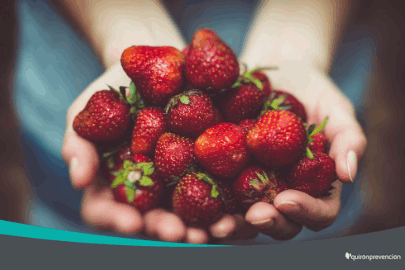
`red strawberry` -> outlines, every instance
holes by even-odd
[[[131,147],[132,152],[136,154],[151,155],[154,153],[155,148],[157,141],[161,135],[167,131],[167,121],[163,109],[159,108],[148,107],[138,112],[136,120],[133,130],[132,138]]]
[[[112,149],[112,151],[104,153],[101,157],[102,162],[101,171],[102,175],[107,179],[110,179],[112,182],[110,175],[111,177],[111,172],[117,169],[117,165],[119,165],[123,163],[124,159],[128,157],[132,154],[131,150],[131,146],[130,143],[128,143],[118,147],[118,149]]]
[[[260,68],[246,72],[233,86],[233,89],[228,90],[229,94],[225,98],[221,105],[222,111],[226,120],[230,122],[238,124],[242,120],[250,118],[255,118],[259,112],[265,97],[271,92],[269,81],[264,78],[265,85],[263,85],[260,79],[256,78],[253,74],[257,74],[261,78],[266,77],[263,73],[259,73]]]
[[[182,52],[185,57],[187,57],[189,52],[190,46],[186,46],[182,51]]]
[[[119,138],[124,135],[130,125],[131,117],[131,106],[127,103],[120,93],[114,90],[103,90],[97,92],[92,95],[85,107],[75,118],[73,124],[73,129],[77,132],[79,136],[91,141],[95,141],[108,142]]]
[[[238,177],[233,184],[233,192],[237,200],[246,208],[248,208],[252,205],[257,202],[263,202],[272,203],[275,197],[282,191],[288,189],[288,186],[285,181],[278,176],[272,171],[267,170],[259,166],[252,166],[245,169]]]
[[[272,110],[259,117],[255,125],[250,131],[247,136],[247,143],[250,151],[259,161],[270,167],[280,167],[287,166],[296,161],[301,157],[304,152],[307,142],[306,131],[302,122],[294,113],[288,111],[278,110]]]
[[[312,151],[317,151],[325,153],[327,153],[327,150],[328,142],[324,134],[320,132],[312,136],[313,140],[312,142],[308,144],[309,149]]]
[[[313,124],[308,127],[307,132],[307,136],[308,140],[306,152],[307,152],[307,156],[311,159],[312,155],[311,151],[317,151],[325,153],[327,153],[328,142],[326,138],[321,132],[321,131],[325,126],[328,120],[328,117],[326,117],[323,122],[319,127],[316,127],[316,124]]]
[[[197,137],[206,129],[211,126],[214,119],[214,108],[211,100],[207,94],[196,90],[191,90],[180,94],[172,98],[167,105],[166,110],[169,130],[176,133],[193,138]]]
[[[220,110],[214,107],[214,117],[213,121],[211,125],[212,126],[225,122],[224,118]]]
[[[164,133],[158,140],[155,151],[154,160],[157,172],[161,177],[164,181],[168,182],[175,181],[179,181],[196,162],[196,159],[194,153],[194,143],[191,139],[180,136],[176,134],[170,133]]]
[[[257,120],[255,119],[246,119],[242,121],[239,124],[239,126],[245,129],[247,133],[253,128]]]
[[[211,92],[216,92],[231,87],[238,77],[239,75],[239,65],[236,56],[229,46],[222,41],[212,30],[206,29],[199,29],[194,35],[189,46],[189,51],[185,63],[185,74],[188,81],[192,84],[194,88]]]
[[[173,209],[182,219],[187,225],[206,227],[219,220],[226,211],[225,200],[221,193],[220,189],[214,180],[206,174],[199,172],[194,172],[186,175],[179,181],[173,193],[172,204],[173,202]]]
[[[273,90],[271,95],[266,101],[263,107],[261,114],[263,114],[269,110],[285,110],[290,111],[294,113],[299,117],[300,117],[303,122],[306,123],[307,117],[306,111],[302,103],[293,95],[289,93],[279,90]]]
[[[314,151],[312,154],[314,158],[311,158],[306,155],[295,165],[291,167],[287,178],[286,179],[289,187],[292,189],[304,192],[314,197],[317,197],[324,194],[331,188],[331,184],[335,181],[336,177],[335,164],[334,160],[326,154],[321,152]]]
[[[184,84],[185,78],[183,71],[185,62],[184,55],[178,50],[169,46],[158,47],[146,46],[133,46],[124,50],[121,57],[121,64],[125,72],[132,80],[135,84],[137,90],[143,99],[148,102],[155,105],[165,105],[171,97],[179,93],[182,89]]]
[[[120,164],[113,174],[114,179],[111,184],[113,191],[114,197],[116,201],[129,204],[133,206],[141,212],[145,212],[156,206],[161,200],[163,192],[163,184],[159,176],[154,170],[154,165],[151,159],[142,155],[132,155],[129,157],[125,158],[124,162]]]
[[[201,165],[209,172],[217,176],[227,178],[231,178],[235,176],[245,167],[249,160],[250,155],[247,149],[246,138],[246,131],[242,128],[232,123],[221,123],[206,130],[195,142],[194,152]]]
[[[265,100],[266,99],[270,96],[273,91],[269,78],[262,72],[259,70],[266,69],[275,69],[273,68],[259,68],[253,71],[255,72],[252,73],[252,77],[259,79],[263,87],[262,92],[263,90],[264,96]]]

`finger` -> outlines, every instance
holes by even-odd
[[[71,182],[73,187],[80,189],[82,189],[90,184],[94,178],[98,170],[100,163],[96,148],[92,143],[79,136],[72,130],[68,130],[65,134],[65,137],[62,150],[62,155],[65,161],[69,167],[69,171]]]
[[[235,231],[237,227],[237,224],[235,219],[232,215],[226,214],[218,221],[214,224],[209,227],[209,230],[212,236],[216,238],[220,238],[221,239],[229,237]]]
[[[128,205],[120,203],[114,201],[112,193],[108,188],[99,188],[94,185],[92,185],[85,190],[83,200],[82,202],[81,215],[84,221],[89,225],[99,229],[110,230],[116,231],[125,234],[134,234],[140,232],[143,226],[142,217],[140,213],[134,208]]]
[[[288,219],[283,215],[272,205],[268,203],[263,202],[259,202],[251,206],[247,212],[245,217],[247,222],[248,222],[262,231],[260,232],[271,237],[276,240],[288,240],[294,238],[301,230],[303,226]]]
[[[158,237],[161,241],[172,242],[181,242],[185,238],[186,234],[186,227],[182,221],[178,216],[174,214],[161,209],[153,210],[145,216],[145,230],[148,235]]]
[[[345,183],[353,182],[357,173],[358,161],[363,155],[367,145],[367,139],[360,125],[356,120],[355,111],[351,103],[339,93],[335,91],[327,91],[320,98],[318,107],[317,120],[318,124],[322,123],[324,117],[328,116],[329,120],[324,130],[326,136],[330,142],[331,146],[329,154],[335,161],[337,175],[340,180]]]
[[[167,212],[163,209],[157,208],[159,209],[154,209],[149,211],[143,216],[144,222],[144,232],[150,237],[156,237],[157,232],[158,220],[160,214],[165,212]]]
[[[238,240],[243,240],[252,239],[256,237],[259,233],[259,229],[247,222],[243,216],[239,214],[235,214],[234,217],[237,223],[237,228],[235,233],[233,237],[233,239]]]
[[[73,186],[80,189],[90,184],[99,166],[99,160],[95,146],[92,143],[85,139],[80,137],[73,129],[73,121],[76,116],[85,106],[92,95],[97,91],[105,89],[108,89],[107,82],[116,82],[117,86],[124,85],[129,85],[130,81],[122,70],[119,62],[103,74],[99,79],[95,81],[83,92],[77,98],[75,102],[71,105],[67,113],[66,120],[66,130],[64,135],[62,151],[62,155],[69,168],[70,176]]]
[[[312,197],[305,193],[294,190],[286,190],[277,195],[274,201],[275,208],[291,220],[295,222],[303,225],[309,229],[315,231],[319,231],[332,225],[337,216],[340,206],[340,198],[342,183],[336,180],[332,185],[336,188],[331,191],[331,195],[325,197],[317,198]]]
[[[187,229],[185,241],[188,243],[193,244],[206,244],[209,240],[208,234],[207,233],[204,229],[191,227]]]

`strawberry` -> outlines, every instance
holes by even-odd
[[[224,118],[221,112],[218,108],[214,107],[214,117],[213,121],[211,125],[212,126],[225,122]]]
[[[263,89],[262,90],[264,94],[264,98],[266,99],[270,96],[273,91],[269,78],[260,70],[269,69],[277,69],[275,68],[258,68],[253,71],[251,75],[260,81],[263,87]]]
[[[192,138],[196,138],[206,129],[211,126],[214,119],[214,108],[211,100],[207,94],[197,90],[190,90],[175,96],[171,99],[166,107],[166,111],[168,123],[168,127],[170,131]]]
[[[182,52],[186,59],[188,57],[189,49],[190,51],[190,46],[186,46],[182,51]]]
[[[104,90],[98,91],[92,95],[85,107],[75,118],[73,124],[73,128],[77,133],[80,136],[88,140],[95,142],[108,142],[119,138],[125,134],[131,122],[131,106],[126,101],[120,93],[112,89],[110,90]]]
[[[164,133],[158,140],[156,147],[154,156],[154,160],[157,172],[164,181],[169,182],[174,181],[178,181],[195,165],[196,159],[194,153],[194,143],[191,139],[183,137],[179,135],[171,133]]]
[[[243,171],[233,183],[232,189],[234,194],[236,198],[244,207],[248,209],[252,205],[257,202],[263,202],[272,203],[275,197],[282,191],[288,189],[288,185],[286,184],[285,180],[281,179],[273,170],[270,171],[259,166],[250,166]]]
[[[121,56],[121,64],[124,70],[134,83],[138,92],[145,101],[158,106],[165,105],[171,97],[179,93],[182,89],[185,81],[184,68],[185,59],[183,54],[175,48],[168,46],[157,47],[147,46],[133,46],[124,50]]]
[[[231,178],[237,175],[245,166],[249,161],[250,155],[247,148],[246,139],[246,131],[235,124],[225,122],[209,128],[195,141],[194,151],[197,158],[201,165],[209,172],[217,176],[227,178]]]
[[[221,40],[212,30],[206,29],[201,29],[196,31],[192,38],[187,57],[185,61],[185,75],[188,81],[192,84],[194,88],[211,92],[216,92],[231,87],[238,77],[239,75],[239,65],[235,54],[230,47]]]
[[[326,193],[331,187],[331,185],[336,179],[335,163],[333,159],[325,153],[314,151],[311,159],[308,155],[304,155],[297,164],[291,166],[290,171],[286,180],[288,184],[289,188],[300,191],[304,192],[314,197],[320,196]]]
[[[317,151],[325,153],[327,153],[327,150],[328,142],[325,136],[322,132],[319,132],[312,136],[313,140],[312,142],[308,144],[309,149],[312,151]]]
[[[239,126],[245,129],[247,133],[253,128],[257,120],[255,119],[246,119],[242,121],[239,124]]]
[[[321,133],[322,130],[325,126],[328,120],[328,117],[326,117],[323,122],[319,127],[316,127],[316,124],[313,124],[308,127],[306,133],[307,131],[307,142],[306,153],[309,158],[312,158],[312,152],[310,151],[319,151],[325,153],[327,153],[328,142],[326,138],[322,132]]]
[[[250,151],[260,162],[270,167],[280,167],[287,166],[296,161],[301,157],[304,152],[307,142],[306,131],[302,121],[292,112],[281,110],[272,110],[259,117],[255,125],[250,131],[247,136],[247,144]]]
[[[172,199],[173,209],[182,219],[186,225],[206,227],[219,220],[226,211],[226,204],[227,202],[215,180],[206,174],[201,172],[192,172],[184,176],[178,183],[174,190]]]
[[[142,155],[134,154],[129,157],[126,157],[124,160],[113,173],[112,176],[113,180],[110,187],[113,189],[114,199],[119,202],[129,204],[133,206],[141,212],[145,212],[156,206],[161,200],[163,192],[163,185],[162,181],[154,169],[154,164],[151,159]]]
[[[232,87],[228,94],[225,98],[221,105],[224,116],[227,121],[238,124],[243,120],[250,118],[255,118],[259,112],[265,98],[270,95],[271,91],[270,83],[266,75],[260,71],[265,68],[259,68],[245,72]]]
[[[148,107],[141,110],[137,115],[136,121],[133,129],[131,145],[131,149],[134,154],[152,155],[154,152],[156,144],[159,138],[163,133],[167,132],[167,120],[165,115],[163,109],[156,107]]]
[[[305,124],[307,121],[307,116],[306,111],[302,103],[293,95],[284,91],[278,90],[273,90],[272,93],[265,102],[261,114],[263,114],[269,110],[285,110],[290,111],[296,114]]]
[[[131,147],[130,143],[126,143],[122,145],[121,145],[117,148],[110,150],[110,152],[105,152],[101,157],[102,164],[101,168],[101,172],[104,177],[105,178],[110,181],[110,183],[113,181],[114,177],[111,177],[111,173],[115,170],[117,170],[118,166],[122,164],[125,158],[129,157],[132,153],[131,151]]]

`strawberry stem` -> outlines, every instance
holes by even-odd
[[[318,128],[311,132],[310,136],[312,136],[320,132],[325,126],[328,121],[328,117],[326,117],[323,122]]]
[[[313,154],[309,148],[310,147],[306,147],[306,156],[311,159],[315,159],[314,158]]]

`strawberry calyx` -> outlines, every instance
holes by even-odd
[[[323,122],[320,126],[316,128],[316,124],[313,124],[308,127],[307,132],[307,141],[306,152],[306,156],[311,159],[315,159],[314,158],[313,154],[307,145],[314,141],[313,136],[320,132],[325,126],[328,120],[328,117],[326,117]]]
[[[185,105],[189,105],[190,103],[190,101],[189,96],[196,95],[202,93],[202,91],[194,89],[193,90],[189,90],[174,96],[171,98],[165,108],[165,113],[167,114],[170,110],[170,109],[174,107],[180,102]]]
[[[196,170],[194,165],[190,164],[186,166],[186,170],[181,176],[177,176],[173,175],[169,177],[170,179],[170,181],[165,185],[168,187],[176,184],[181,180],[184,175],[195,172]]]
[[[286,99],[287,99],[287,95],[284,94],[279,96],[280,97],[275,98],[276,93],[273,91],[268,99],[264,102],[262,110],[260,113],[260,116],[266,113],[267,111],[272,110],[288,110],[291,108],[291,104],[283,104]]]
[[[218,197],[219,193],[218,189],[219,189],[217,184],[212,180],[213,179],[206,174],[200,172],[195,174],[198,178],[203,180],[208,183],[212,185],[211,193],[211,197],[216,198]]]
[[[261,67],[248,71],[245,71],[242,76],[239,76],[239,77],[235,83],[231,86],[231,88],[235,88],[240,86],[244,83],[245,84],[253,83],[258,89],[263,90],[263,85],[261,80],[253,76],[253,73],[264,70],[276,70],[279,68],[275,67]],[[244,63],[245,69],[246,70],[247,70],[247,67]]]
[[[131,204],[135,198],[135,190],[142,186],[153,186],[153,180],[149,176],[154,173],[154,162],[147,162],[137,163],[132,160],[126,159],[123,163],[122,168],[114,172],[115,178],[110,187],[114,189],[123,183],[126,187],[127,201]]]
[[[130,105],[130,114],[134,116],[141,110],[147,106],[136,89],[134,82],[131,82],[130,86],[129,87],[121,86],[119,87],[119,91],[109,85],[107,85],[110,89],[110,90],[115,92],[119,94],[122,102]],[[127,94],[127,90],[129,90],[129,94]]]

